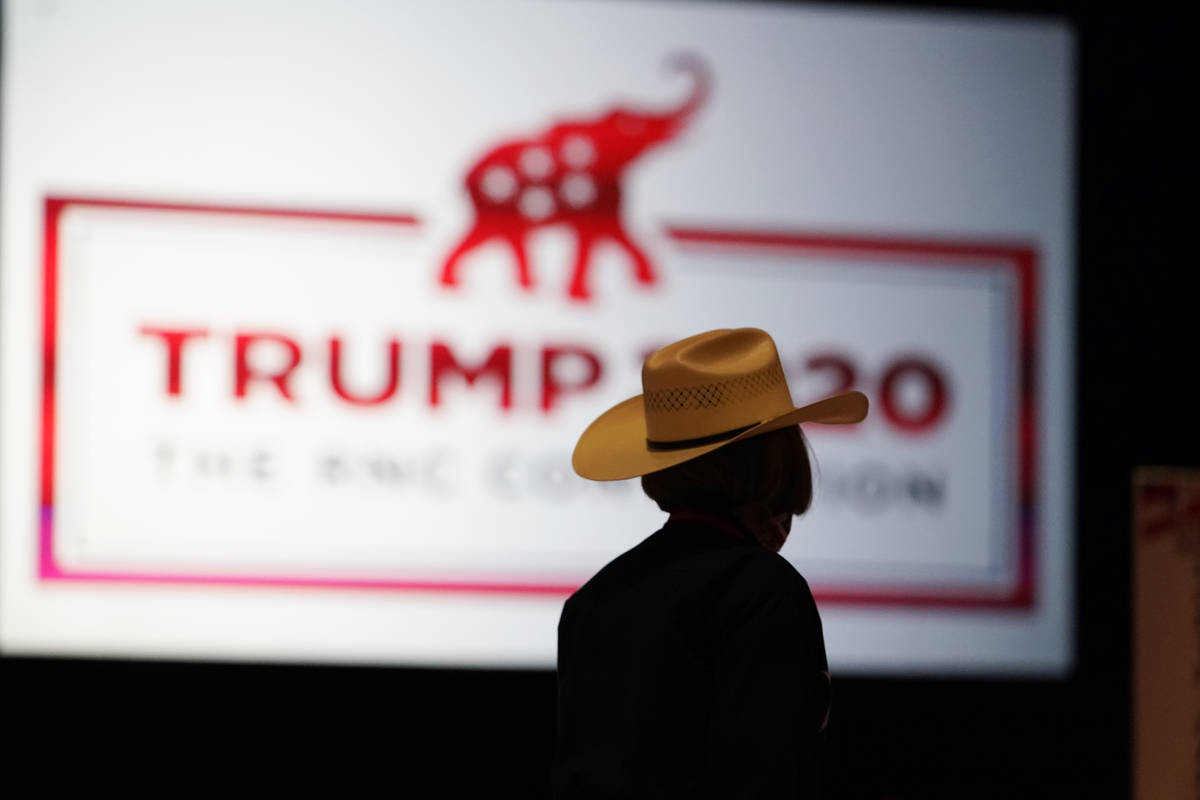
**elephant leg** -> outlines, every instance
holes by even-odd
[[[608,232],[609,236],[621,246],[628,254],[633,262],[635,277],[640,284],[652,286],[657,280],[654,268],[648,258],[642,250],[629,236],[622,227],[618,225]]]
[[[524,289],[528,290],[534,288],[534,283],[530,270],[523,232],[508,233],[506,237],[513,252],[516,263],[518,284]]]
[[[573,270],[568,293],[569,297],[576,300],[586,300],[590,298],[590,291],[588,287],[588,279],[592,247],[595,240],[593,236],[582,232],[577,232],[577,248]]]
[[[444,286],[449,287],[458,286],[457,265],[462,256],[475,248],[494,235],[493,231],[481,225],[477,221],[474,226],[460,241],[444,262],[439,282]]]

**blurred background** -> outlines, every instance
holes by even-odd
[[[321,771],[418,795],[490,791],[546,797],[554,734],[553,626],[565,595],[659,523],[636,485],[585,486],[564,469],[575,435],[603,408],[638,391],[638,364],[656,346],[707,327],[757,324],[776,336],[797,402],[850,385],[872,396],[873,420],[859,432],[810,435],[822,472],[818,501],[784,552],[814,585],[837,682],[823,782],[831,798],[1130,796],[1132,471],[1139,465],[1197,466],[1200,432],[1191,411],[1196,313],[1181,231],[1195,161],[1186,149],[1183,19],[1162,9],[1115,10],[1084,5],[696,3],[158,5],[6,2],[3,23],[3,374],[0,515],[0,680],[6,723],[28,764],[73,764],[81,781],[166,762],[187,776],[231,773],[235,765],[281,789]]]

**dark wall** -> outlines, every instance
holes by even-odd
[[[1189,28],[1179,13],[1138,6],[1121,13],[1069,4],[1027,4],[1024,10],[1069,16],[1077,26],[1081,85],[1079,100],[1078,423],[1077,435],[1078,667],[1067,682],[838,679],[829,746],[827,783],[833,797],[1128,797],[1129,788],[1129,481],[1134,464],[1200,464],[1200,414],[1195,393],[1198,332],[1193,256],[1186,247],[1195,183],[1194,130],[1182,122],[1196,92],[1188,85]],[[10,770],[37,770],[59,782],[71,777],[81,757],[100,756],[102,782],[136,773],[140,765],[171,766],[180,779],[221,783],[234,766],[251,767],[259,783],[298,786],[318,773],[353,781],[384,781],[404,795],[417,775],[435,778],[443,796],[456,796],[467,787],[492,786],[496,794],[532,797],[544,795],[554,730],[554,675],[549,673],[145,663],[6,658],[0,660],[3,727],[23,742],[5,755]]]

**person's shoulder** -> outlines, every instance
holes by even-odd
[[[635,571],[646,559],[647,553],[653,546],[655,537],[661,533],[661,529],[644,539],[639,543],[611,560],[568,597],[564,609],[567,610],[587,604],[591,598],[604,593],[614,586],[626,582],[630,573]]]
[[[761,547],[740,550],[737,563],[732,565],[724,580],[714,587],[713,606],[722,609],[720,626],[738,626],[738,621],[764,614],[811,621],[817,619],[819,614],[814,597],[806,580],[792,563],[782,555]]]
[[[810,593],[807,581],[790,561],[780,554],[762,547],[744,548],[739,553],[739,570],[741,582],[760,591],[766,592],[775,591]]]
[[[814,653],[818,651],[821,640],[819,612],[807,581],[790,561],[778,553],[760,547],[739,553],[738,560],[709,592],[712,627],[716,642],[744,641],[743,637],[765,630],[787,631],[812,645]]]

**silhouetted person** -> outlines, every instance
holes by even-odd
[[[552,785],[557,798],[812,797],[817,789],[817,750],[829,711],[830,685],[819,615],[806,581],[778,552],[790,532],[792,517],[808,509],[812,493],[811,469],[799,422],[854,423],[866,416],[867,398],[855,391],[795,409],[772,338],[756,328],[707,332],[670,345],[649,356],[643,367],[643,393],[603,413],[582,435],[572,460],[578,474],[596,481],[641,477],[644,491],[671,515],[664,527],[607,565],[565,603],[558,629],[558,733]]]

